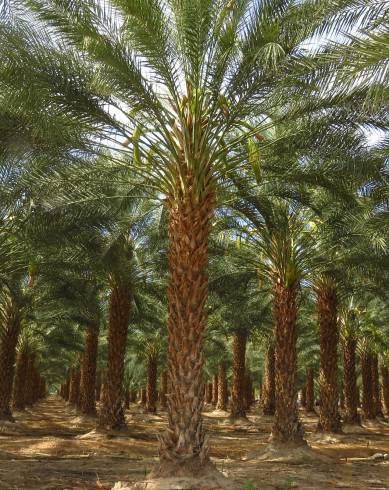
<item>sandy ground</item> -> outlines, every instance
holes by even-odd
[[[95,424],[94,419],[84,419],[57,397],[53,396],[23,413],[16,412],[16,424],[7,423],[0,426],[0,488],[9,490],[110,489],[117,480],[129,482],[143,479],[157,460],[157,433],[164,428],[166,421],[165,413],[154,416],[143,414],[139,406],[135,405],[127,412],[128,430],[121,434],[104,434],[92,432]],[[265,447],[271,426],[271,418],[260,416],[258,408],[254,408],[249,415],[250,424],[231,425],[223,412],[206,410],[204,416],[210,440],[210,454],[215,465],[236,484],[236,490],[273,489],[287,490],[292,488],[319,489],[346,488],[351,489],[389,489],[389,459],[371,459],[377,453],[389,453],[389,423],[382,421],[370,424],[338,438],[320,438],[314,432],[317,417],[302,414],[308,441],[317,452],[330,458],[329,462],[316,461],[299,464],[260,461],[256,459],[244,460],[246,456],[259,451]]]

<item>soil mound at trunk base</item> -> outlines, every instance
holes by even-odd
[[[128,485],[122,482],[117,482],[112,490],[237,490],[236,485],[230,481],[210,463],[197,472],[200,476],[187,475],[177,476],[159,476],[153,472],[150,474],[149,479]],[[175,473],[185,473],[185,467],[183,467]]]
[[[312,434],[309,438],[309,440],[315,443],[332,444],[336,444],[341,443],[344,441],[350,440],[350,438],[348,438],[346,434],[342,433],[328,433],[319,432]]]
[[[138,482],[130,486],[121,482],[116,483],[112,490],[237,490],[236,486],[223,477],[215,479],[204,476],[200,478],[186,477],[177,477],[154,479],[147,480]]]
[[[284,444],[286,445],[269,443],[265,448],[258,452],[250,453],[243,460],[253,460],[294,464],[303,464],[312,462],[317,463],[323,463],[332,464],[335,462],[330,458],[323,455],[306,444],[300,445]]]

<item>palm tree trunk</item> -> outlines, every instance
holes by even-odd
[[[233,337],[233,377],[232,386],[231,409],[230,418],[246,418],[245,401],[245,362],[247,338],[247,333],[244,331],[237,331]]]
[[[318,430],[327,433],[338,433],[342,432],[339,412],[338,407],[339,396],[338,391],[338,377],[337,350],[339,335],[337,317],[337,300],[336,291],[333,286],[321,284],[318,294],[318,310],[320,334],[320,375],[319,379],[320,393],[320,410],[319,415]]]
[[[72,369],[69,392],[69,403],[74,406],[77,407],[79,403],[80,391],[80,383],[81,375],[80,370],[78,367]]]
[[[102,388],[101,380],[98,380],[96,383],[95,400],[97,402],[101,401],[100,400],[101,394],[101,386]]]
[[[301,405],[305,410],[306,406],[306,384],[304,384],[301,391]]]
[[[64,400],[67,401],[69,400],[70,382],[70,378],[71,372],[68,368],[66,380],[64,384]]]
[[[218,375],[217,373],[213,375],[212,390],[212,405],[215,406],[217,405],[218,397]]]
[[[366,352],[362,354],[361,359],[362,385],[363,383],[362,407],[364,414],[365,418],[372,420],[376,418],[376,409],[374,400],[374,396],[372,378],[372,357],[370,353]]]
[[[253,402],[254,397],[253,396],[253,386],[251,377],[251,373],[248,371],[246,371],[245,378],[245,398],[244,396],[245,404],[245,409],[248,410],[250,409]]]
[[[142,387],[140,396],[141,404],[144,406],[146,406],[147,402],[147,389]]]
[[[345,407],[344,421],[349,424],[360,424],[360,418],[358,412],[357,374],[356,373],[356,350],[357,342],[355,338],[348,337],[345,341],[343,348],[344,387]]]
[[[91,327],[86,331],[84,352],[81,376],[80,399],[80,409],[83,414],[94,416],[96,413],[96,398],[95,394],[96,386],[96,375],[98,346],[98,331],[95,327]]]
[[[13,317],[17,315],[12,314],[10,319],[3,328],[0,347],[0,420],[4,420],[13,421],[11,405],[13,385],[15,370],[14,366],[16,357],[16,349],[20,328],[20,323],[18,319]]]
[[[210,404],[212,403],[213,387],[212,383],[207,383],[206,388],[206,401],[209,405]]]
[[[35,386],[34,393],[34,404],[39,401],[40,395],[40,380],[41,378],[40,373],[37,367],[35,368],[34,377],[34,388]]]
[[[157,360],[156,356],[148,356],[147,375],[147,394],[146,411],[152,413],[156,413],[157,395]]]
[[[23,346],[19,352],[17,357],[15,378],[13,394],[13,408],[16,410],[25,410],[26,381],[28,365],[28,350],[27,346]]]
[[[186,196],[180,194],[168,202],[170,215],[169,226],[170,249],[169,254],[169,268],[170,272],[168,292],[169,306],[168,335],[168,353],[171,390],[168,402],[168,429],[160,440],[160,465],[153,474],[163,476],[184,474],[196,476],[203,467],[210,464],[203,426],[202,413],[204,398],[203,363],[203,343],[206,326],[206,316],[205,305],[208,294],[208,275],[206,270],[208,263],[208,240],[214,204],[214,195],[204,190],[201,196],[191,191],[193,184],[189,184]],[[188,180],[193,180],[193,176],[188,176]]]
[[[26,380],[25,401],[26,406],[32,406],[34,402],[35,398],[35,387],[34,383],[35,379],[35,371],[36,353],[32,351],[29,355],[27,370]]]
[[[306,385],[305,389],[306,395],[306,404],[305,408],[307,412],[314,412],[314,372],[312,367],[308,367],[306,371]]]
[[[269,344],[266,353],[265,362],[264,385],[263,383],[262,401],[263,415],[274,415],[275,411],[275,350],[273,344]]]
[[[218,370],[218,393],[217,408],[220,410],[227,410],[227,382],[226,369],[226,365],[225,361],[221,361],[219,365]]]
[[[106,391],[100,411],[99,422],[100,425],[112,429],[119,429],[125,425],[125,421],[122,404],[123,400],[123,392],[124,362],[132,297],[130,288],[126,285],[116,284],[112,288],[110,296],[108,334],[108,358],[106,376],[105,381]]]
[[[47,395],[46,380],[44,377],[41,377],[40,382],[40,389],[39,398],[42,399],[46,398]]]
[[[125,389],[124,398],[124,407],[127,411],[130,407],[130,391],[128,387]]]
[[[167,407],[167,391],[168,379],[168,375],[166,370],[161,371],[160,380],[160,400],[161,408],[164,409]]]
[[[378,361],[378,357],[375,353],[372,356],[372,373],[373,395],[374,399],[375,413],[376,417],[383,417],[380,384],[379,374]]]
[[[388,414],[389,416],[389,367],[385,366],[381,366],[382,384],[382,391],[384,404],[387,416]]]
[[[297,369],[297,355],[296,351],[297,333],[296,325],[297,315],[297,308],[296,301],[297,285],[285,286],[281,281],[277,281],[273,289],[274,301],[273,311],[275,323],[275,372],[276,394],[276,407],[271,439],[274,444],[305,445],[302,425],[299,419],[297,401],[296,377]]]

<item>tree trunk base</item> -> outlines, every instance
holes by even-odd
[[[275,414],[275,410],[274,408],[270,408],[264,407],[262,410],[262,415],[265,416],[274,416]]]
[[[16,421],[12,414],[1,414],[0,417],[0,424],[4,422],[8,422],[15,423]]]
[[[362,424],[361,416],[358,414],[357,416],[350,418],[352,417],[349,417],[345,416],[343,420],[343,425],[347,425],[351,426],[355,425],[357,426],[361,426]],[[344,430],[344,427],[343,428]]]
[[[295,464],[303,464],[311,462],[320,462],[333,464],[334,461],[330,458],[323,455],[310,447],[305,440],[298,444],[294,443],[279,443],[271,442],[262,450],[258,452],[248,454],[243,460],[253,460],[284,463]]]
[[[129,485],[122,482],[117,482],[112,490],[209,490],[235,490],[237,485],[230,481],[209,462],[204,464],[197,462],[192,465],[185,462],[176,463],[170,462],[165,462],[150,474],[149,479]]]
[[[325,429],[319,422],[316,429],[316,433],[326,435],[324,434],[332,435],[336,434],[340,435],[343,434],[342,426],[340,424],[338,425],[334,424],[332,427]]]
[[[253,423],[246,417],[240,417],[234,418],[230,416],[223,422],[223,425],[233,426],[233,430],[250,430],[254,429],[258,430],[257,426]]]

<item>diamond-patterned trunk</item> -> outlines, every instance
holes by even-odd
[[[16,410],[25,410],[26,380],[28,364],[28,347],[23,345],[17,356],[15,379],[13,393],[13,408]]]
[[[317,304],[320,334],[320,373],[319,377],[320,397],[320,407],[318,427],[319,431],[330,433],[338,433],[342,431],[340,417],[338,407],[339,398],[338,387],[338,372],[337,351],[339,336],[337,317],[337,297],[335,287],[323,283],[318,290]]]
[[[306,398],[305,403],[305,409],[309,412],[314,412],[314,372],[312,367],[308,367],[306,370],[306,377],[305,396]]]
[[[110,295],[108,335],[108,357],[107,368],[104,383],[105,387],[104,396],[102,400],[99,418],[99,425],[112,429],[119,429],[125,425],[123,409],[123,393],[124,361],[127,339],[129,319],[132,299],[131,289],[125,284],[115,283],[112,287]]]
[[[368,352],[363,352],[361,358],[361,363],[362,383],[363,387],[362,402],[362,406],[365,418],[372,420],[376,418],[376,410],[374,398],[374,394],[372,374],[372,355]]]
[[[297,362],[296,344],[297,340],[297,308],[296,301],[297,285],[285,286],[281,281],[277,281],[273,290],[274,303],[273,312],[275,323],[275,372],[276,394],[276,409],[271,438],[273,443],[280,444],[305,445],[306,443],[303,437],[303,430],[298,414],[296,380]]]
[[[233,340],[233,374],[232,385],[231,408],[231,418],[242,418],[246,417],[245,398],[245,377],[246,371],[245,364],[247,337],[247,333],[242,330],[234,333]]]
[[[70,369],[68,369],[67,374],[66,380],[64,384],[64,400],[67,401],[69,400],[70,381],[71,372]]]
[[[386,414],[389,415],[389,367],[385,366],[381,366],[382,387],[382,391],[385,410],[386,410]]]
[[[167,406],[167,400],[168,380],[167,372],[168,371],[164,370],[161,372],[160,379],[160,400],[161,408],[165,409]]]
[[[85,342],[83,360],[81,374],[80,399],[80,408],[81,412],[87,415],[96,415],[96,398],[95,394],[96,386],[96,375],[98,346],[98,329],[94,327],[89,327],[85,336]]]
[[[168,331],[168,355],[170,384],[171,388],[168,399],[168,429],[160,439],[160,464],[153,473],[157,476],[178,476],[182,474],[196,476],[203,467],[210,464],[203,426],[202,415],[204,392],[203,369],[203,344],[206,325],[206,316],[205,305],[208,294],[208,239],[214,202],[213,194],[204,191],[201,197],[192,192],[192,184],[188,182],[188,187],[185,194],[168,201],[170,215],[169,228],[170,249],[169,254],[169,268],[170,272],[168,292],[169,308]]]
[[[216,372],[213,377],[212,386],[212,405],[216,406],[217,405],[218,397],[218,375]]]
[[[9,321],[2,327],[0,346],[0,420],[13,420],[11,406],[12,393],[15,370],[14,366],[16,357],[16,347],[20,330],[20,322],[16,314],[14,315],[11,311]]]
[[[375,415],[379,417],[383,417],[382,405],[379,374],[378,360],[378,356],[374,353],[372,356],[372,374],[373,392],[375,411]]]
[[[77,366],[77,368],[72,368],[69,392],[69,403],[74,406],[78,406],[79,402],[80,392],[80,383],[81,375],[80,370]]]
[[[34,382],[35,384],[35,377],[36,365],[35,367],[36,359],[36,353],[32,351],[29,355],[27,370],[26,380],[25,399],[25,404],[28,406],[32,406],[35,400],[35,392],[36,388]]]
[[[266,353],[265,362],[265,366],[264,381],[262,395],[262,407],[264,415],[274,415],[275,411],[275,352],[274,345],[270,344],[267,349]]]
[[[152,413],[156,413],[157,397],[158,397],[157,392],[157,358],[154,356],[149,356],[148,360],[147,369],[147,394],[146,411]]]
[[[226,364],[223,360],[218,367],[218,391],[217,408],[220,410],[227,410],[227,383],[226,368]]]
[[[351,424],[360,424],[360,417],[358,413],[358,396],[357,385],[356,362],[356,354],[357,340],[349,336],[345,341],[343,347],[343,358],[344,380],[344,387],[345,407],[344,422]]]

